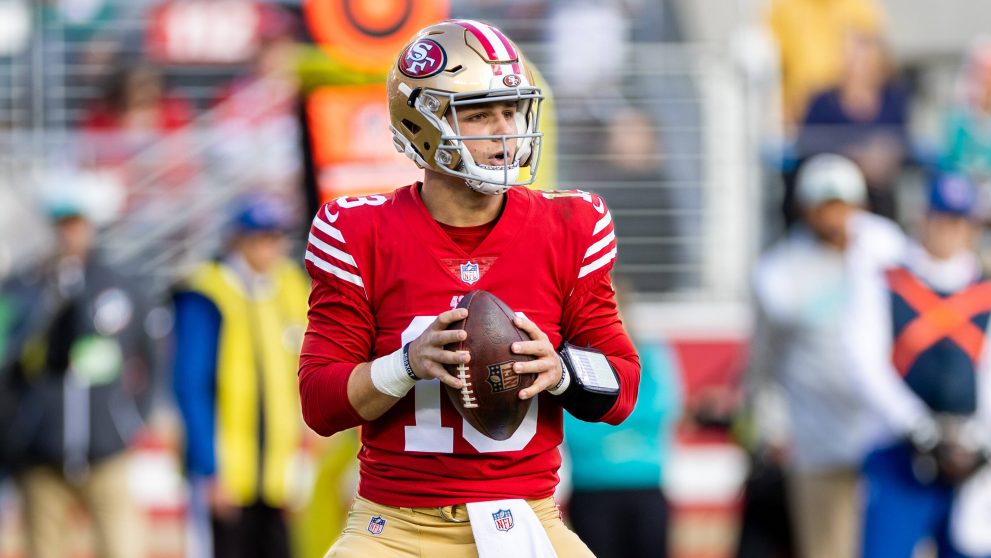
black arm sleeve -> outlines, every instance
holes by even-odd
[[[554,396],[564,409],[580,420],[588,422],[599,422],[617,401],[619,394],[610,394],[598,393],[586,390],[577,382],[573,378],[570,385],[562,394]]]

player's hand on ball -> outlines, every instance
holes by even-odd
[[[416,339],[409,344],[409,363],[415,375],[421,379],[439,378],[441,382],[459,390],[462,386],[461,380],[447,372],[442,365],[447,364],[456,365],[469,362],[470,356],[467,351],[446,351],[443,346],[466,339],[467,333],[462,329],[446,330],[449,325],[467,317],[468,310],[461,308],[456,308],[440,314],[434,322]]]
[[[547,335],[540,330],[531,320],[518,315],[514,320],[514,324],[529,335],[530,341],[512,343],[512,351],[517,354],[534,356],[536,359],[526,362],[518,362],[514,364],[513,369],[518,374],[536,374],[537,376],[531,386],[519,392],[519,398],[524,399],[530,399],[546,389],[552,388],[558,384],[563,373],[559,356]]]

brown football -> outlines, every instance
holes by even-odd
[[[531,355],[516,355],[510,350],[513,342],[530,340],[529,336],[513,324],[515,313],[497,297],[486,291],[476,290],[464,296],[458,307],[469,309],[467,318],[449,325],[448,329],[464,329],[468,335],[466,340],[446,346],[446,350],[469,351],[472,360],[466,365],[446,365],[448,372],[465,380],[465,387],[459,390],[445,385],[445,390],[457,410],[476,430],[495,440],[505,440],[511,437],[523,421],[530,405],[530,400],[521,400],[518,395],[519,391],[531,385],[535,379],[535,374],[516,375],[512,368],[513,362],[533,360]]]

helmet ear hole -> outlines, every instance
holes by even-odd
[[[413,135],[417,134],[421,130],[420,126],[413,122],[408,119],[403,119],[401,122],[404,127]]]
[[[430,144],[429,142],[425,142],[423,145],[424,149],[428,151],[430,150]]]

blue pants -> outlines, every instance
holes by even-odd
[[[866,505],[863,548],[863,558],[911,558],[915,547],[921,541],[930,538],[935,542],[939,558],[969,558],[954,548],[949,539],[949,522],[955,491],[952,487],[938,482],[925,485],[916,480],[912,472],[912,450],[910,444],[904,443],[877,450],[869,455],[864,466],[864,475],[866,487]]]

